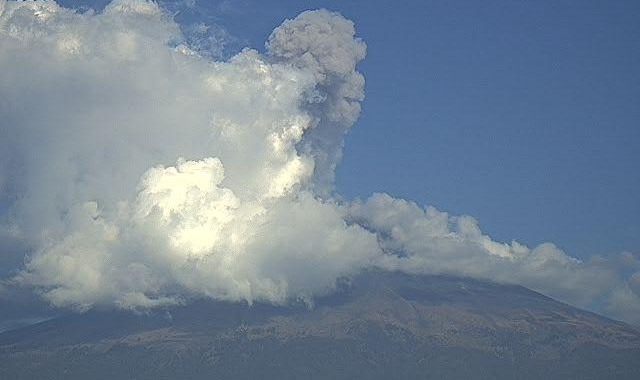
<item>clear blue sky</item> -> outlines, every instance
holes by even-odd
[[[274,26],[302,11],[322,7],[338,11],[354,21],[359,34],[368,44],[368,55],[360,68],[366,78],[366,98],[362,116],[347,139],[344,160],[338,171],[337,191],[349,199],[383,191],[456,214],[476,216],[483,230],[497,240],[516,239],[531,246],[549,240],[577,257],[623,251],[640,252],[640,1],[332,1],[197,1],[200,13],[186,12],[184,18],[219,24],[238,40],[229,51],[245,45],[260,49]],[[90,4],[99,5],[107,1],[68,1],[59,1],[66,5]]]

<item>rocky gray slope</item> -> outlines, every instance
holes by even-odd
[[[522,287],[443,276],[423,276],[370,272],[342,284],[338,292],[317,301],[312,309],[303,304],[281,307],[198,301],[184,307],[141,315],[126,312],[98,311],[69,315],[24,328],[0,334],[0,379],[214,379],[286,378],[350,379],[356,378],[477,379],[640,379],[640,331],[634,327],[574,308]]]

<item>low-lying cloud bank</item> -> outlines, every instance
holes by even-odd
[[[28,246],[26,264],[9,282],[32,288],[55,306],[85,309],[98,305],[137,310],[181,303],[193,297],[282,304],[294,298],[311,302],[313,297],[331,292],[337,279],[372,267],[416,273],[447,273],[521,284],[576,305],[589,307],[632,322],[640,322],[640,262],[632,253],[580,262],[548,242],[532,249],[517,243],[498,243],[482,233],[473,217],[456,217],[381,193],[352,203],[335,200],[333,190],[334,170],[340,159],[344,135],[357,119],[364,96],[364,79],[355,66],[365,57],[366,45],[356,36],[353,22],[326,10],[305,12],[275,29],[267,42],[265,55],[247,48],[223,63],[215,61],[189,44],[176,22],[155,3],[141,0],[115,0],[102,11],[79,13],[48,1],[0,2],[0,209],[3,213],[2,246]]]

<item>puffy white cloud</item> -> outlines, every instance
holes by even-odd
[[[326,10],[305,12],[275,29],[267,42],[265,55],[247,48],[226,61],[214,61],[181,32],[178,24],[155,3],[142,0],[115,0],[101,12],[78,13],[48,1],[0,2],[0,205],[4,209],[2,233],[29,249],[26,265],[13,281],[35,289],[54,305],[85,309],[98,305],[137,309],[176,304],[201,296],[234,301],[285,303],[294,297],[311,303],[314,296],[331,292],[338,278],[372,267],[416,273],[447,273],[521,284],[581,306],[605,299],[608,313],[632,321],[639,300],[638,271],[613,259],[576,260],[548,242],[532,249],[518,243],[499,243],[482,233],[473,217],[458,217],[378,193],[364,202],[344,203],[332,199],[334,169],[339,162],[345,134],[357,118],[364,95],[364,79],[355,66],[366,54],[365,44],[356,37],[353,22]],[[619,259],[635,262],[632,254]]]
[[[41,287],[45,296],[57,305],[87,308],[95,303],[112,304],[126,308],[142,308],[181,302],[182,295],[206,295],[216,299],[253,301],[258,300],[282,304],[292,297],[311,302],[314,295],[324,294],[332,290],[337,278],[350,275],[370,265],[373,258],[381,254],[374,236],[359,226],[347,226],[336,205],[318,200],[308,192],[299,192],[293,197],[248,201],[236,197],[231,189],[219,187],[224,177],[222,164],[219,159],[207,158],[201,161],[179,161],[177,167],[154,167],[142,176],[137,197],[131,204],[121,203],[118,216],[109,218],[100,211],[96,202],[87,202],[71,209],[65,222],[73,232],[43,249],[28,263],[20,281]]]
[[[4,3],[0,20],[2,81],[4,92],[2,139],[4,151],[19,164],[1,166],[15,192],[5,197],[14,198],[7,224],[31,241],[33,252],[17,281],[37,288],[52,304],[83,309],[99,303],[133,309],[176,303],[195,294],[224,299],[282,303],[293,297],[310,301],[313,295],[329,292],[338,277],[353,274],[368,264],[380,252],[374,236],[357,226],[347,226],[336,204],[307,191],[317,160],[311,149],[297,149],[308,141],[307,131],[334,128],[338,121],[342,132],[354,122],[359,108],[353,106],[348,120],[326,122],[308,107],[310,103],[340,112],[341,102],[358,101],[340,89],[350,76],[356,76],[355,63],[364,56],[363,44],[354,38],[353,24],[338,15],[325,11],[308,12],[284,25],[294,26],[300,22],[325,29],[327,44],[335,40],[345,45],[341,54],[322,58],[313,66],[299,64],[300,51],[287,59],[285,45],[303,44],[275,31],[270,40],[276,50],[270,56],[246,49],[226,62],[214,62],[188,48],[177,26],[154,2],[119,0],[108,5],[103,12],[79,14],[50,2]],[[302,48],[330,56],[330,45]],[[361,48],[359,54],[351,54],[351,45]]]
[[[347,207],[346,214],[349,220],[375,233],[382,249],[387,253],[380,257],[376,264],[383,268],[417,273],[450,274],[489,279],[494,281],[521,284],[559,299],[583,306],[587,306],[605,295],[622,280],[617,271],[607,265],[608,262],[583,262],[568,255],[551,243],[545,243],[531,249],[515,241],[509,244],[496,242],[482,233],[474,219],[468,216],[452,217],[431,207],[425,209],[405,200],[395,199],[385,194],[376,194],[363,203],[357,202]]]

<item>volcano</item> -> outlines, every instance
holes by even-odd
[[[301,379],[464,379],[636,379],[640,378],[640,329],[599,315],[575,308],[523,287],[449,276],[428,276],[370,271],[339,283],[338,290],[329,296],[316,299],[314,304],[296,303],[285,306],[217,302],[209,300],[196,300],[185,306],[145,313],[99,310],[69,314],[37,324],[0,334],[0,379]]]

